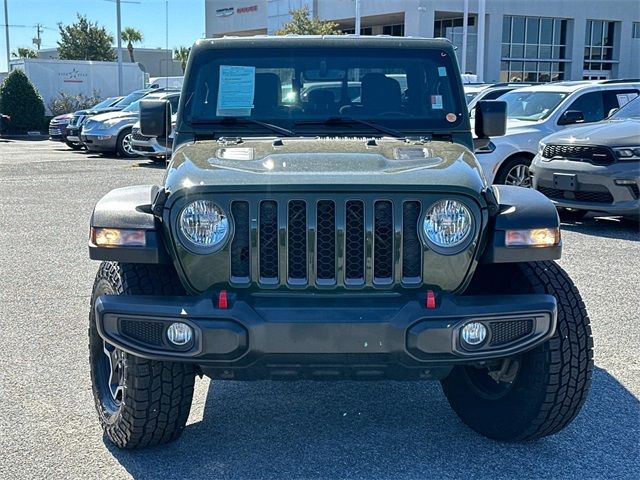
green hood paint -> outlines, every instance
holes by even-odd
[[[378,190],[385,185],[398,188],[427,187],[431,190],[453,190],[476,195],[487,186],[479,165],[470,150],[458,144],[440,141],[410,141],[388,138],[378,139],[333,137],[301,138],[284,138],[276,143],[272,138],[251,138],[239,143],[210,140],[182,144],[174,154],[165,179],[165,187],[170,194],[185,188],[198,187],[237,187],[241,190],[247,188],[274,187],[284,189],[288,186],[357,186],[361,188],[369,185]]]

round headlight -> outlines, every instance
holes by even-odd
[[[228,219],[223,210],[213,202],[206,200],[197,200],[185,206],[179,216],[179,227],[185,239],[194,246],[204,249],[213,250],[221,246],[226,238],[229,230],[229,224]]]
[[[445,249],[451,248],[459,246],[468,239],[472,231],[473,222],[473,218],[468,208],[462,203],[455,200],[441,200],[433,204],[427,211],[424,220],[423,228],[426,239],[432,244],[437,247]]]

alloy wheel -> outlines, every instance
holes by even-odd
[[[518,164],[511,168],[508,172],[505,179],[505,184],[508,185],[519,186],[529,188],[532,186],[532,181],[530,171],[528,166],[523,164]]]

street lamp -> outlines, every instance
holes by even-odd
[[[4,6],[5,28],[6,51],[7,71],[9,73],[10,53],[9,30],[8,10],[8,6],[7,4],[8,0],[4,0]]]

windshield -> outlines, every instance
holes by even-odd
[[[359,125],[366,125],[362,120],[395,129],[419,131],[441,129],[449,130],[463,121],[458,76],[451,58],[440,50],[324,48],[320,49],[271,48],[258,51],[251,49],[210,50],[194,58],[186,91],[183,120],[195,126],[216,125],[216,130],[237,128],[241,125],[251,124],[253,128],[261,122],[306,133],[322,124],[324,130],[345,124],[334,119],[352,119]],[[237,121],[228,122],[230,116]]]
[[[538,121],[547,117],[551,114],[567,95],[566,93],[558,92],[536,91],[519,91],[515,90],[505,94],[500,97],[500,101],[507,101],[507,118],[526,121]]]
[[[110,97],[98,103],[91,108],[93,109],[97,109],[109,107],[113,104],[115,99],[114,97]]]
[[[626,119],[640,119],[640,97],[638,97],[633,100],[629,102],[614,113],[610,118],[611,119],[621,120]]]
[[[116,104],[116,106],[121,107],[126,107],[133,103],[134,102],[142,98],[149,91],[136,91],[131,93],[125,97]]]
[[[468,104],[481,92],[477,91],[473,91],[475,92],[466,92],[465,95],[466,103]]]
[[[121,111],[125,112],[139,112],[140,108],[140,100],[136,100],[138,101],[135,101]]]

